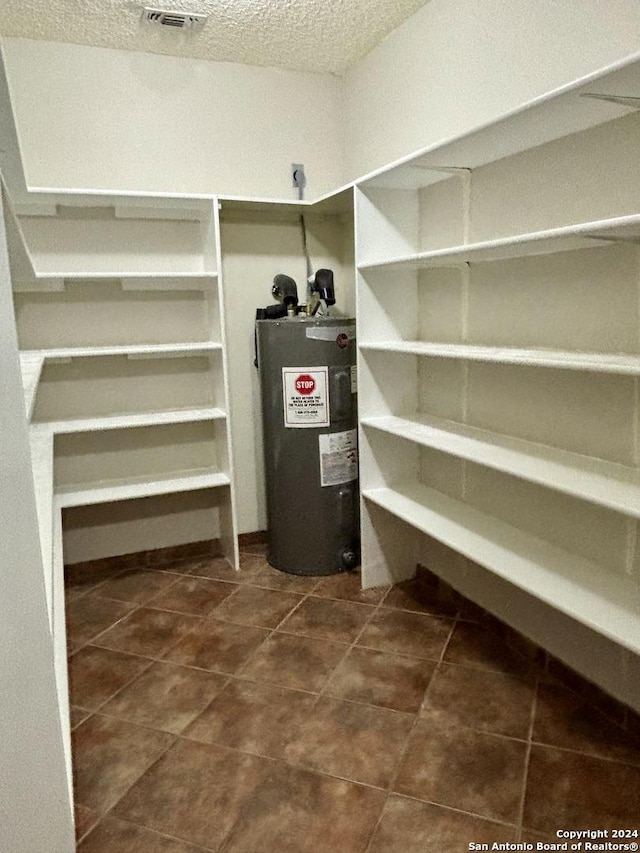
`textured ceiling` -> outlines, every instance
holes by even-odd
[[[0,35],[56,41],[207,59],[312,71],[340,73],[361,58],[408,17],[425,4],[426,0],[165,0],[144,0],[140,4],[129,0],[0,0]],[[210,16],[203,29],[196,33],[139,23],[143,5],[178,11],[206,13]]]

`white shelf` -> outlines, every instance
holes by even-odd
[[[119,282],[123,291],[161,291],[165,292],[186,291],[209,291],[217,280],[219,273],[212,271],[203,273],[193,272],[159,272],[77,273],[58,273],[26,274],[14,277],[12,284],[14,293],[36,293],[47,294],[56,292],[64,294],[67,289],[67,283],[98,286],[106,283]]]
[[[47,215],[45,211],[50,211],[50,215],[55,216],[58,205],[82,208],[105,206],[112,206],[120,208],[129,208],[139,216],[141,211],[152,211],[154,216],[163,211],[168,211],[175,216],[183,215],[186,219],[208,217],[215,196],[211,194],[199,194],[155,192],[130,190],[123,190],[116,192],[111,190],[91,188],[57,188],[29,186],[29,204],[15,206],[19,215]]]
[[[188,270],[182,271],[178,270],[172,271],[138,271],[132,272],[126,271],[90,271],[84,272],[80,271],[40,272],[35,275],[36,281],[42,281],[63,279],[76,280],[118,280],[122,279],[133,280],[141,280],[152,282],[157,279],[164,280],[189,279],[197,282],[199,279],[215,280],[219,274],[213,270],[196,271]]]
[[[319,213],[325,215],[344,213],[353,210],[353,184],[348,184],[332,192],[311,200],[271,198],[242,196],[220,196],[221,211],[223,219],[227,211],[236,211],[266,213],[280,212],[285,213],[310,214]]]
[[[83,357],[117,356],[122,355],[136,357],[161,357],[167,355],[193,355],[222,349],[222,345],[218,342],[204,341],[202,342],[186,342],[167,344],[150,344],[74,347],[23,351],[22,355],[29,358],[42,357],[46,359],[61,359]]]
[[[116,279],[120,278],[135,279],[146,279],[163,278],[172,279],[176,278],[207,279],[218,278],[218,273],[214,270],[199,272],[193,272],[193,270],[187,270],[184,272],[111,272],[45,272],[37,273],[35,281],[61,278],[102,281],[104,279]]]
[[[79,488],[71,485],[58,490],[56,494],[56,504],[62,508],[98,504],[167,494],[230,486],[230,479],[226,474],[209,472],[194,472],[187,474],[174,474],[163,477],[159,476],[153,478],[135,479],[124,481],[106,481]]]
[[[225,411],[218,408],[210,407],[198,409],[151,412],[136,414],[118,415],[57,421],[40,422],[40,426],[49,428],[55,434],[90,432],[115,429],[143,427],[149,426],[217,420],[226,418]]]
[[[364,426],[391,434],[421,445],[474,462],[635,517],[640,519],[640,471],[621,465],[597,459],[431,416],[422,415],[411,418],[403,418],[390,416],[366,418],[362,421]]]
[[[455,266],[468,263],[480,263],[606,246],[613,241],[637,241],[640,237],[640,214],[616,217],[497,239],[411,254],[359,265],[361,271],[384,269],[404,269],[408,268],[431,269]]]
[[[20,230],[36,275],[48,274],[58,278],[75,275],[132,276],[153,273],[179,276],[185,273],[204,275],[215,270],[209,213],[203,223],[198,215],[150,205],[134,206],[103,205],[96,207],[57,207],[57,215],[22,215],[18,217]]]
[[[504,347],[492,347],[463,344],[453,344],[411,341],[386,341],[382,342],[362,342],[359,349],[366,351],[394,352],[428,357],[533,366],[581,371],[627,375],[640,375],[640,355],[609,354],[545,349],[527,349]]]
[[[360,178],[356,183],[365,188],[419,189],[443,178],[433,169],[452,168],[476,168],[551,141],[604,123],[635,110],[640,92],[638,69],[640,54],[636,53],[622,60],[576,80],[529,101],[470,132],[465,132],[436,142]]]
[[[422,485],[414,483],[410,485],[364,490],[364,497],[426,534],[434,538],[572,618],[636,653],[640,653],[640,588],[627,576],[609,573],[593,563],[565,551],[461,502]]]

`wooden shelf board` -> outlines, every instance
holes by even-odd
[[[190,472],[169,474],[152,478],[136,478],[125,481],[105,481],[93,484],[70,485],[56,489],[56,502],[59,508],[97,504],[182,492],[221,487],[230,485],[230,479],[226,474],[209,472]]]
[[[545,254],[603,247],[614,241],[637,241],[640,237],[640,213],[608,219],[592,221],[486,241],[466,244],[402,256],[359,265],[360,271],[387,269],[431,269],[453,267],[468,263],[484,263]]]
[[[623,465],[601,460],[431,416],[421,415],[410,418],[388,416],[365,418],[362,422],[365,427],[382,431],[421,445],[479,464],[640,519],[640,472]]]
[[[167,424],[174,424],[225,419],[226,415],[225,411],[218,408],[210,407],[197,409],[164,411],[94,417],[59,421],[39,422],[37,425],[48,428],[55,434],[90,432],[117,429],[142,427]]]
[[[363,496],[422,532],[436,539],[561,612],[637,654],[640,650],[640,587],[628,576],[610,573],[585,559],[571,554],[532,535],[484,513],[471,506],[420,484],[412,483],[393,487],[364,490]]]
[[[466,344],[453,344],[411,341],[386,341],[382,342],[361,342],[360,349],[365,352],[375,351],[405,353],[426,357],[443,358],[541,367],[626,375],[640,375],[640,355],[595,353],[561,350],[479,346]]]

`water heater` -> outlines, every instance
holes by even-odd
[[[268,529],[268,562],[277,569],[298,575],[328,575],[354,568],[359,560],[358,470],[357,459],[357,404],[355,319],[334,317],[319,317],[291,313],[282,318],[256,320],[256,345],[262,402]]]

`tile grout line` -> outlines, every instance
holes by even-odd
[[[104,629],[80,646],[74,649],[68,658],[74,655],[79,651],[89,645],[93,645],[113,651],[120,652],[124,654],[132,654],[142,657],[146,656],[131,652],[98,645],[96,641],[100,639],[107,632],[137,612],[143,609],[149,609],[157,612],[166,613],[170,613],[181,616],[185,616],[203,621],[213,615],[216,608],[244,588],[245,584],[237,584],[233,582],[238,588],[232,592],[224,599],[220,602],[208,613],[202,616],[191,612],[164,609],[150,606],[154,598],[162,594],[172,588],[181,578],[204,579],[197,576],[193,576],[182,574],[176,576],[176,581],[168,587],[144,603],[115,599],[109,599],[99,596],[105,600],[115,601],[115,602],[134,605],[133,609],[129,611],[113,623]],[[182,636],[187,636],[196,626],[192,627]],[[163,653],[166,654],[174,648],[175,643]],[[149,658],[153,660],[162,660],[159,658]],[[253,627],[251,626],[241,625],[244,627]],[[222,621],[232,621],[230,620],[219,620]],[[180,642],[182,637],[176,642]],[[228,583],[226,580],[221,582]]]
[[[440,666],[443,662],[446,651],[457,624],[454,622],[451,627],[449,634],[444,644],[440,655],[428,684],[425,689],[421,703],[415,713],[415,719],[404,748],[398,762],[395,774],[391,778],[388,788],[388,793],[392,793],[400,772],[401,767],[407,752],[412,735],[420,719],[420,713],[424,704],[425,699],[428,693],[434,678]]]
[[[166,589],[154,594],[147,602],[140,602],[132,600],[114,598],[97,594],[99,589],[109,581],[127,572],[149,570],[145,565],[137,569],[131,568],[123,570],[99,583],[98,585],[72,600],[86,599],[92,593],[96,593],[96,597],[102,600],[123,604],[133,605],[133,608],[107,627],[103,629],[67,654],[67,661],[79,651],[89,645],[97,644],[96,642],[103,634],[140,610],[146,608],[166,612],[173,612],[181,615],[194,616],[194,614],[190,614],[179,611],[169,611],[159,608],[149,607],[150,601],[172,588],[184,575],[177,575],[175,581],[169,585]],[[118,649],[110,649],[114,651],[123,651]],[[70,639],[68,631],[66,639]],[[65,611],[69,605],[65,604]],[[122,652],[126,654],[132,654],[129,652]],[[109,648],[103,646],[99,648]]]
[[[67,661],[77,653],[86,647],[86,646],[95,644],[95,641],[114,627],[122,622],[130,616],[142,609],[141,605],[136,605],[129,611],[105,628],[101,630],[79,646],[74,648],[71,653],[67,652]],[[67,640],[69,640],[69,636],[67,633]],[[123,603],[132,603],[130,602],[120,602]],[[107,648],[101,646],[99,648]],[[119,650],[111,650],[115,652]]]
[[[438,809],[482,821],[491,825],[517,831],[518,827],[515,823],[511,823],[476,812],[468,811],[449,805],[435,801],[422,799],[413,795],[394,792],[390,792],[387,797],[395,796],[400,798],[409,800],[414,803],[431,806]],[[381,820],[379,819],[373,834],[366,847],[363,853],[369,853],[373,841]]]
[[[100,590],[111,580],[115,580],[127,573],[150,571],[149,569],[144,568],[140,569],[128,569],[123,571],[101,583],[93,590],[97,597],[103,598],[107,600],[122,601],[126,603],[139,603],[134,600],[124,599],[119,599],[112,596],[100,594]],[[164,589],[153,593],[150,599],[145,602],[139,602],[140,606],[144,606],[157,597],[173,587],[180,579],[181,575],[175,575],[175,579]]]
[[[345,652],[331,672],[322,688],[318,694],[318,699],[314,705],[317,705],[319,700],[328,696],[327,691],[337,671],[357,644],[361,636],[366,628],[376,616],[383,604],[383,603],[392,587],[389,587],[375,606],[367,619],[357,633],[354,640],[348,647]]]
[[[241,676],[243,671],[257,654],[273,636],[277,631],[278,627],[293,613],[301,606],[303,602],[308,596],[308,594],[304,594],[299,602],[278,622],[276,626],[272,628],[262,627],[262,630],[265,630],[269,632],[262,642],[252,651],[248,657],[240,666],[234,675]],[[256,628],[261,626],[252,626]]]
[[[160,831],[128,819],[119,817],[114,817],[114,819],[126,824],[142,829],[158,836],[183,845],[186,844],[193,848],[198,853],[216,853],[216,849],[208,847],[196,846],[187,841],[176,836],[169,835]],[[91,829],[82,836],[77,842],[78,846],[83,841],[87,839],[88,835],[95,830],[103,819],[102,816],[99,821],[91,827]],[[111,809],[103,816],[109,815]]]
[[[155,660],[148,658],[141,658],[144,660],[148,661],[148,665],[146,666],[132,678],[122,685],[111,695],[97,707],[89,711],[90,715],[92,715],[100,712],[102,708],[118,695],[126,688],[132,685],[135,681],[149,670],[156,662]],[[103,649],[103,647],[97,646],[95,648]],[[79,725],[87,721],[83,720]],[[109,649],[104,649],[107,651],[113,651]],[[84,710],[89,710],[85,708]]]
[[[100,595],[100,591],[109,581],[114,580],[128,573],[145,572],[143,571],[153,572],[160,571],[145,565],[124,567],[116,570],[111,574],[83,592],[77,594],[73,596],[72,600],[80,600],[94,593],[99,597],[109,600],[118,601],[125,603],[136,603],[126,599],[119,599],[108,596]],[[72,583],[67,584],[65,579],[65,586],[74,587]],[[181,575],[177,575],[178,580]],[[168,588],[174,585],[170,584]],[[164,571],[163,574],[168,574]]]
[[[105,817],[112,813],[117,806],[129,792],[142,778],[148,772],[158,763],[175,744],[179,737],[172,735],[172,740],[162,752],[145,768],[108,809],[101,813],[96,822],[88,832],[78,840],[78,844],[83,840],[101,824]],[[82,803],[76,803],[82,805]]]
[[[530,718],[523,774],[522,790],[518,814],[518,839],[521,840],[524,829],[523,823],[527,789],[528,785],[529,766],[533,740],[533,733],[537,710],[538,695],[540,684],[540,678],[537,674],[530,713]]]

